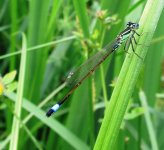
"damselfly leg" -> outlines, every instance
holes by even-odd
[[[138,44],[134,35],[140,36],[140,34],[138,34],[135,30],[131,31],[134,32],[130,35],[132,36],[129,36],[128,40],[126,41],[124,46],[124,50],[129,54],[128,52],[128,48],[131,46],[132,49],[134,54],[141,59],[144,59],[141,57],[135,52],[134,47],[133,40],[135,44],[136,45],[141,45],[139,44]]]
[[[130,38],[130,44],[132,48],[134,54],[138,57],[143,60],[143,58],[141,57],[135,52],[133,44],[132,38]]]

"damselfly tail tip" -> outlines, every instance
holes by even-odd
[[[46,114],[47,117],[49,117],[55,112],[59,109],[60,105],[58,104],[56,104],[50,109],[49,110]]]
[[[49,117],[55,112],[51,109],[49,109],[49,110],[46,114],[47,117]]]

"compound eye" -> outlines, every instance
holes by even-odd
[[[139,28],[139,24],[137,23],[135,24],[133,24],[133,28]]]

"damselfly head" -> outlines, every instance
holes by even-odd
[[[127,23],[127,27],[128,27],[132,29],[138,29],[139,28],[139,24],[138,23],[129,22]]]

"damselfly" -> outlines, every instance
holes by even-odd
[[[68,98],[81,83],[96,70],[99,65],[113,52],[118,49],[123,42],[125,42],[125,44],[124,48],[127,52],[128,47],[131,45],[133,51],[139,58],[139,55],[134,51],[133,40],[136,45],[137,43],[134,35],[141,36],[135,31],[139,28],[139,24],[137,23],[128,22],[127,25],[127,27],[120,33],[119,33],[114,41],[106,46],[100,51],[90,58],[83,64],[74,72],[71,72],[68,76],[65,82],[65,85],[70,87],[70,89],[68,93],[56,104],[52,107],[50,108],[46,114],[47,117],[49,117],[60,108],[60,107]]]

